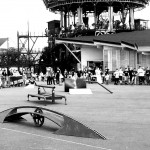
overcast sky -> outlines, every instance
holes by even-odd
[[[0,0],[0,38],[3,38],[8,37],[10,40],[9,46],[17,46],[17,31],[19,31],[21,35],[27,33],[28,27],[28,21],[30,30],[31,33],[37,35],[42,35],[42,31],[44,35],[44,31],[46,27],[47,29],[47,22],[51,20],[56,19],[56,20],[60,18],[59,15],[49,12],[49,10],[47,10],[42,0]],[[135,13],[135,18],[141,18],[150,20],[150,6],[147,6],[144,10]],[[44,42],[42,42],[44,43],[40,45],[43,46],[47,44]]]

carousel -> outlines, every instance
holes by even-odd
[[[59,13],[60,13],[60,27],[63,31],[69,28],[74,28],[78,26],[89,28],[89,17],[92,13],[92,16],[94,21],[93,25],[96,30],[105,28],[107,31],[112,32],[114,31],[114,14],[119,13],[120,15],[121,21],[124,26],[125,22],[128,13],[129,19],[129,26],[130,30],[134,30],[135,27],[134,22],[134,13],[135,11],[143,9],[149,2],[149,0],[43,0],[44,3],[47,9],[52,12]],[[103,12],[107,13],[108,18],[107,19],[107,26],[106,26],[102,17]],[[103,21],[103,26],[102,24]]]

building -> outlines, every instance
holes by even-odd
[[[123,67],[124,68],[128,66],[132,66],[132,67],[136,68],[140,65],[144,67],[150,67],[150,43],[149,39],[150,35],[150,30],[140,30],[142,31],[123,32],[115,34],[108,34],[97,36],[85,36],[70,38],[66,38],[56,39],[56,44],[64,43],[69,44],[67,43],[72,43],[75,45],[79,46],[81,51],[81,60],[80,65],[81,63],[81,69],[84,69],[85,66],[91,67],[94,65],[102,66],[103,70],[106,65],[110,70],[110,71],[114,71],[117,68]]]

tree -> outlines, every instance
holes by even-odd
[[[45,47],[42,52],[39,60],[39,64],[40,68],[39,72],[47,73],[46,72],[46,67],[52,67],[53,65],[53,58],[52,53],[53,55],[52,50],[52,48],[48,47]]]
[[[3,67],[7,67],[18,66],[20,53],[18,51],[16,48],[11,47],[9,48],[2,53],[1,56],[1,66]]]
[[[69,71],[70,70],[76,66],[77,62],[77,61],[71,53],[67,51],[65,46],[62,44],[57,44],[59,45],[55,45],[53,48],[47,47],[44,48],[41,54],[41,56],[39,60],[39,68],[40,68],[39,72],[47,73],[46,72],[46,67],[51,67],[56,71],[57,66],[58,67],[60,68],[62,72],[66,69]],[[79,52],[75,55],[79,58],[81,57]]]

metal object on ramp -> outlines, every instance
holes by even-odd
[[[16,107],[8,109],[4,111],[0,112],[0,121],[1,123],[13,121],[18,121],[23,118],[22,117],[23,115],[30,114],[36,124],[35,125],[40,127],[41,126],[43,125],[44,121],[45,118],[53,122],[59,126],[60,128],[54,133],[56,134],[72,136],[81,137],[92,138],[96,138],[105,140],[106,138],[102,135],[96,131],[87,126],[80,122],[76,120],[69,116],[59,112],[44,108],[40,107],[32,106],[19,106],[21,107]]]

